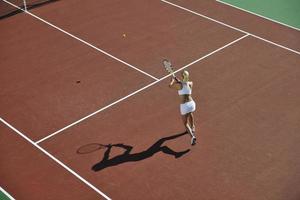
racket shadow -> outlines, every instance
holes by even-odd
[[[95,164],[92,168],[93,171],[99,171],[109,167],[115,166],[121,164],[128,162],[135,162],[143,160],[151,157],[155,154],[161,152],[175,157],[176,159],[179,158],[190,151],[190,149],[185,150],[183,151],[177,152],[173,150],[167,146],[163,145],[164,142],[171,140],[173,140],[184,135],[189,134],[186,132],[178,134],[162,138],[157,141],[147,149],[144,151],[137,153],[130,154],[131,150],[132,152],[133,147],[129,145],[126,145],[122,143],[114,144],[107,145],[106,149],[107,148],[101,161]],[[111,158],[109,158],[112,147],[123,148],[125,151],[121,154]]]
[[[103,149],[107,147],[108,147],[108,145],[104,145],[99,143],[91,143],[84,145],[78,148],[76,152],[78,154],[85,154],[92,153],[98,150]]]

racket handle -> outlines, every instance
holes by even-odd
[[[178,83],[181,82],[175,75],[174,78]]]

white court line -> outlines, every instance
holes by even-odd
[[[251,14],[262,18],[279,24],[295,30],[300,31],[300,29],[298,28],[284,23],[270,18],[259,14],[245,9],[239,7],[223,1],[221,0],[215,0],[219,3],[221,3],[234,8],[238,9]]]
[[[24,134],[22,133],[7,122],[4,119],[0,118],[1,123],[2,122],[11,129],[26,140],[34,146],[45,154],[61,166],[75,176],[88,186],[94,190],[96,192],[105,198],[105,199],[110,200],[111,200],[110,198],[98,189],[93,185],[79,175],[75,172],[60,161],[44,149],[35,143]]]
[[[122,98],[90,114],[82,118],[63,128],[41,139],[36,142],[36,144],[38,144],[48,139],[77,124],[89,118],[106,109],[130,97],[154,85],[171,76],[173,75],[171,74],[169,74],[156,81],[151,83],[144,87]],[[174,73],[176,73],[208,57],[216,53],[233,44],[243,39],[248,36],[250,35],[248,34],[245,35],[221,47],[202,57],[190,63],[175,71]]]
[[[209,17],[205,15],[199,13],[186,8],[170,2],[165,0],[160,0],[165,3],[173,6],[191,13],[209,20],[213,21],[217,23],[225,26],[243,33],[246,34],[248,34],[256,38],[271,44],[287,50],[297,54],[300,55],[300,52],[276,43],[266,39],[258,36],[256,35],[243,30],[227,24]]]
[[[159,79],[155,77],[144,71],[116,57],[101,49],[95,46],[80,38],[64,30],[41,18],[35,15],[30,12],[23,9],[11,3],[6,0],[1,0],[3,1],[18,9],[19,9],[35,18],[52,27],[60,31],[73,38],[98,51],[106,55],[111,58],[120,62],[131,68],[136,70],[144,74],[145,75],[150,77],[155,80],[157,80]]]
[[[0,191],[6,195],[6,196],[12,200],[15,200],[12,196],[1,187],[0,186]]]

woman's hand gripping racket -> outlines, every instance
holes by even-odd
[[[174,70],[171,63],[168,59],[164,59],[163,62],[163,64],[165,68],[168,73],[172,74],[173,77],[178,83],[179,81],[175,75],[174,72]]]

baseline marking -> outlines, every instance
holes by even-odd
[[[163,2],[170,5],[186,11],[188,12],[204,18],[215,22],[217,23],[225,26],[243,33],[246,34],[248,34],[256,38],[264,41],[271,44],[287,50],[297,54],[300,55],[300,52],[276,43],[266,39],[258,36],[256,35],[243,30],[227,24],[220,21],[214,19],[205,15],[199,13],[186,8],[170,2],[165,0],[160,0]]]
[[[245,9],[239,7],[223,1],[221,0],[215,0],[219,3],[221,3],[226,5],[243,11],[251,14],[262,18],[279,24],[295,30],[300,31],[300,29],[298,28],[284,23],[270,18],[259,14]]]
[[[15,200],[12,196],[1,187],[0,186],[0,191],[6,195],[9,199],[14,200]]]
[[[67,166],[61,162],[61,161],[56,158],[51,154],[41,147],[35,143],[24,134],[22,133],[14,127],[4,120],[5,119],[0,118],[0,121],[3,123],[19,135],[30,143],[45,154],[61,166],[75,176],[84,183],[96,192],[105,198],[105,199],[110,200],[111,200],[110,198],[98,189],[93,185],[79,175]]]
[[[49,22],[37,16],[32,13],[17,6],[6,0],[1,0],[16,8],[21,10],[27,14],[28,14],[35,18],[59,31],[64,33],[74,39],[104,54],[111,58],[120,62],[131,68],[144,74],[145,75],[150,77],[155,80],[157,80],[159,79],[150,74],[128,63],[116,57],[101,49],[76,36]]]
[[[54,136],[71,127],[89,118],[106,109],[138,93],[154,85],[171,76],[172,76],[172,74],[168,74],[160,79],[147,85],[140,89],[139,89],[132,93],[100,109],[82,118],[63,128],[41,139],[36,142],[36,144],[38,144]],[[227,44],[196,60],[182,67],[174,72],[175,73],[176,73],[200,61],[212,55],[241,40],[250,35],[248,34],[245,35]]]

